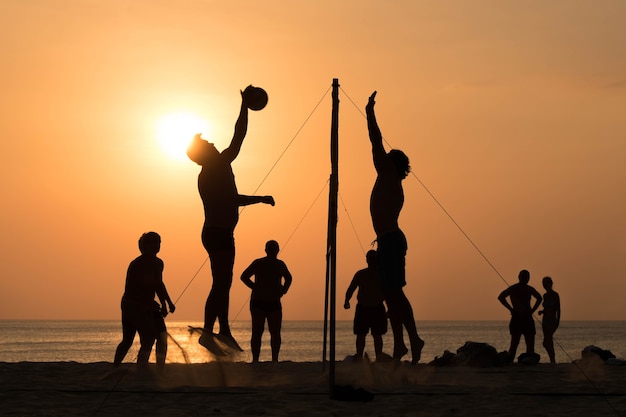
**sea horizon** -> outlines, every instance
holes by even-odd
[[[121,338],[121,324],[119,320],[97,320],[75,319],[68,320],[0,319],[0,362],[18,362],[23,361],[46,362],[64,361],[87,362],[112,362],[115,349]],[[430,320],[417,322],[418,331],[426,343],[420,363],[428,363],[447,350],[454,353],[467,341],[486,343],[501,351],[508,350],[510,341],[507,320]],[[626,357],[626,320],[577,320],[562,322],[555,335],[557,363],[569,362],[581,358],[581,351],[587,346],[593,345],[612,352],[618,358]],[[320,361],[329,359],[330,349],[328,341],[324,350],[324,320],[283,320],[282,345],[279,360],[299,362]],[[168,363],[200,363],[215,360],[197,342],[197,335],[189,330],[189,326],[202,327],[201,321],[167,321],[169,337]],[[352,331],[352,320],[341,320],[336,322],[335,341],[335,360],[341,360],[355,353],[355,337]],[[231,324],[232,333],[245,351],[230,360],[249,362],[250,320],[239,320]],[[543,362],[548,362],[542,343],[541,325],[536,324],[535,351],[540,354]],[[261,361],[270,361],[269,333],[266,329],[262,339]],[[131,362],[135,360],[139,344],[137,336],[124,362]],[[390,352],[392,348],[391,329],[383,338],[385,352]],[[374,358],[372,339],[368,334],[365,351]],[[518,354],[526,350],[523,338],[518,349]]]

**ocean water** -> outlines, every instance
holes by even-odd
[[[80,321],[0,320],[0,362],[47,362],[70,361],[82,363],[101,362],[112,362],[115,349],[121,338],[121,323],[117,321]],[[454,352],[467,341],[488,343],[500,351],[507,350],[509,345],[508,322],[502,321],[417,321],[418,331],[426,343],[422,355],[422,362],[427,363],[447,350]],[[557,362],[564,363],[580,358],[582,348],[593,345],[612,351],[618,358],[626,357],[626,321],[564,321],[555,335],[555,343]],[[321,361],[323,357],[323,321],[283,321],[280,361],[307,362]],[[167,321],[169,336],[167,363],[202,363],[215,359],[197,343],[198,335],[189,331],[188,325],[201,327],[202,323],[192,322]],[[335,360],[341,360],[355,352],[355,338],[352,334],[352,321],[338,321],[336,327]],[[240,321],[232,324],[233,334],[245,352],[234,356],[231,360],[250,362],[252,357],[249,351],[250,321]],[[265,330],[260,361],[270,361],[269,333]],[[549,361],[541,343],[542,336],[540,326],[537,326],[538,332],[534,349],[542,356],[542,362]],[[135,342],[124,362],[135,362],[140,340],[136,337]],[[391,331],[384,338],[384,350],[389,354],[392,350]],[[373,344],[370,336],[367,337],[365,350],[373,357]],[[518,353],[526,349],[522,339]],[[330,359],[330,350],[327,346],[325,359]]]

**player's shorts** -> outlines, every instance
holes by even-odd
[[[383,291],[389,291],[400,290],[406,285],[405,270],[405,258],[407,250],[407,241],[403,232],[399,229],[377,237],[378,246],[376,259],[377,261],[377,267],[381,280],[381,286]]]
[[[280,301],[281,300],[269,301],[250,299],[250,311],[257,310],[262,312],[266,315],[278,311],[282,311],[282,305]]]
[[[353,331],[355,335],[366,334],[371,330],[372,335],[384,335],[387,331],[387,318],[384,304],[381,303],[380,305],[371,307],[372,306],[364,306],[357,304],[355,312],[353,327]]]
[[[157,333],[167,332],[165,321],[160,311],[157,311],[153,313],[153,317],[155,329]]]
[[[234,232],[231,228],[209,227],[204,226],[202,230],[202,244],[209,254],[214,251],[218,251],[235,250]]]
[[[139,333],[140,337],[143,339],[155,339],[160,331],[157,327],[157,322],[155,319],[155,313],[153,311],[137,308],[130,306],[123,306],[122,311],[122,324],[125,329],[131,329]],[[164,320],[163,322],[163,327],[165,327]]]
[[[510,334],[532,335],[536,334],[535,324],[533,319],[532,314],[514,314],[511,318],[509,325]]]

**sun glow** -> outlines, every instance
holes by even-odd
[[[211,124],[207,120],[189,112],[178,112],[167,114],[158,120],[156,128],[156,136],[162,150],[167,156],[177,160],[183,160],[187,158],[186,154],[186,150],[191,140],[196,133],[202,133],[205,137],[210,136],[212,128]]]

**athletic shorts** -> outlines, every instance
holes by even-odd
[[[218,251],[235,250],[234,231],[229,228],[211,227],[204,226],[202,232],[202,242],[204,247],[209,254],[214,251]]]
[[[401,229],[396,230],[377,237],[378,246],[376,259],[377,261],[377,267],[381,280],[381,286],[383,291],[389,291],[400,290],[406,285],[405,272],[405,258],[407,250],[407,240]]]
[[[515,334],[528,335],[532,335],[536,334],[535,324],[533,319],[532,314],[526,314],[516,315],[514,314],[511,318],[509,325],[510,334],[515,335]]]
[[[282,305],[280,300],[273,301],[269,301],[250,299],[250,310],[257,310],[261,311],[267,315],[276,311],[282,311]]]
[[[372,307],[368,306],[364,306],[357,304],[355,312],[353,327],[353,331],[355,335],[363,334],[367,334],[371,328],[372,335],[384,335],[387,331],[387,318],[384,304]]]
[[[129,329],[138,332],[141,338],[151,339],[155,339],[160,331],[159,327],[160,323],[155,320],[155,313],[151,311],[130,307],[122,307],[122,324],[125,329]],[[163,328],[165,325],[163,320],[163,322]]]

